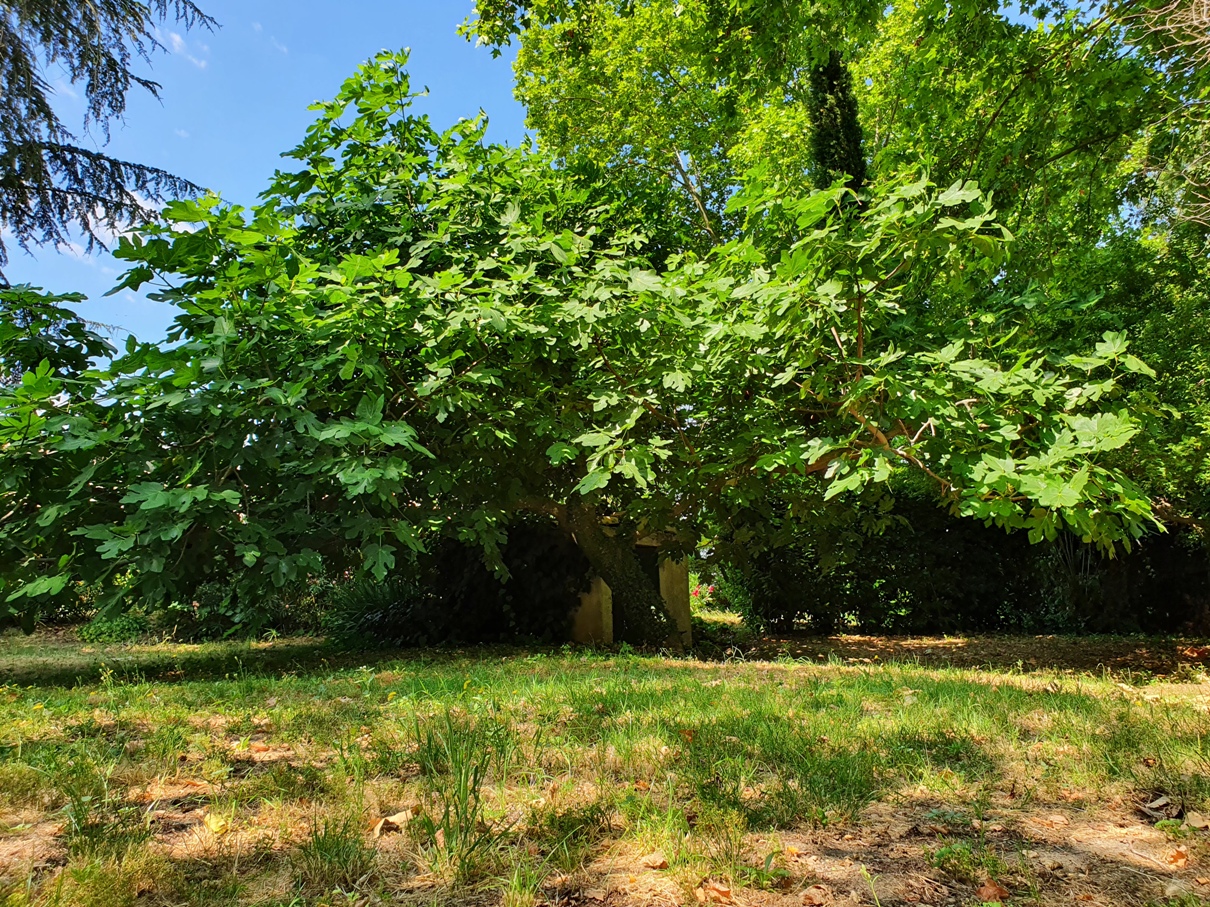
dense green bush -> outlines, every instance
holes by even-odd
[[[113,617],[98,617],[79,628],[78,635],[82,641],[89,643],[118,643],[134,641],[148,633],[151,628],[146,617],[135,613],[127,613]]]
[[[355,579],[337,587],[329,600],[323,620],[323,627],[331,637],[345,644],[414,646],[446,642],[450,636],[453,620],[434,590],[414,578],[402,576],[392,576],[381,582],[368,578]]]
[[[382,582],[365,577],[337,585],[324,605],[323,630],[346,644],[415,646],[454,643],[464,644],[516,640],[556,641],[566,639],[572,614],[579,603],[579,593],[587,588],[588,564],[566,534],[538,525],[523,523],[514,526],[500,554],[509,574],[503,578],[486,568],[481,551],[451,540],[435,546],[435,550]]]
[[[751,628],[763,631],[902,633],[977,632],[1057,633],[1107,632],[1196,633],[1210,632],[1210,599],[1205,592],[1210,566],[1200,535],[1180,532],[1146,538],[1134,551],[1109,560],[1068,534],[1051,544],[1031,545],[1024,538],[953,518],[930,504],[907,497],[896,502],[891,516],[902,517],[894,531],[867,538],[826,567],[806,533],[791,535],[780,543],[712,566],[717,599],[741,614]]]

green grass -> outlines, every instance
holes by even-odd
[[[800,856],[825,839],[853,852],[853,872],[883,860],[871,873],[886,892],[916,871],[944,883],[966,904],[989,875],[1007,881],[1024,903],[1071,903],[1070,881],[1026,866],[1034,818],[1059,812],[1108,827],[1135,802],[1162,792],[1188,810],[1210,811],[1210,717],[1197,690],[1142,696],[1107,672],[1096,676],[941,668],[892,663],[703,662],[577,651],[526,652],[490,650],[403,657],[340,653],[315,641],[195,646],[85,647],[64,637],[0,638],[0,807],[0,854],[33,854],[0,862],[0,904],[343,904],[367,897],[391,901],[535,904],[572,889],[641,900],[645,884],[690,903],[702,878],[789,898],[833,871]],[[1136,863],[1089,886],[1136,886],[1117,903],[1162,903],[1168,875]],[[1190,851],[1187,905],[1210,854],[1202,833],[1180,838]],[[882,837],[888,811],[914,824],[894,858]],[[415,810],[401,833],[375,840],[369,833],[377,818]],[[658,850],[668,869],[645,869],[642,858]],[[1140,825],[1170,847],[1173,836]]]

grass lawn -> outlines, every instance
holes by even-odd
[[[1210,904],[1210,685],[1195,667],[1159,680],[1131,668],[1063,670],[1048,665],[1045,640],[1003,640],[999,646],[1020,656],[999,667],[955,667],[930,656],[971,645],[952,640],[915,640],[905,650],[867,640],[772,661],[663,659],[581,651],[481,650],[435,654],[343,654],[312,641],[86,648],[66,634],[0,638],[0,904],[156,905],[432,903],[528,905],[757,904],[926,904]]]

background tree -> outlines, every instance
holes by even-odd
[[[135,72],[131,65],[162,48],[156,36],[156,21],[171,16],[187,27],[215,25],[191,0],[99,0],[82,4],[66,0],[15,0],[0,7],[0,226],[11,231],[19,248],[40,245],[59,246],[69,242],[74,230],[83,234],[90,249],[118,230],[147,219],[147,203],[191,193],[196,186],[164,170],[114,158],[82,146],[54,109],[51,69],[59,66],[72,83],[82,83],[86,105],[85,130],[95,127],[107,135],[109,122],[124,115],[127,92],[135,85],[157,95],[159,85]],[[7,246],[0,238],[0,267],[7,262]]]
[[[859,137],[850,130],[812,145],[812,130],[823,112],[835,123],[841,107],[851,107],[845,65],[850,50],[876,23],[880,8],[874,3],[725,0],[646,0],[642,2],[541,0],[487,0],[476,5],[476,18],[463,29],[494,47],[519,36],[515,91],[542,146],[556,155],[583,155],[678,189],[680,215],[697,231],[701,248],[728,237],[733,224],[726,205],[741,173],[762,162],[782,175],[802,177],[813,172],[812,155],[824,154],[844,172],[859,167]]]

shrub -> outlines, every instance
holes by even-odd
[[[336,586],[328,599],[322,626],[327,634],[350,645],[381,644],[419,646],[447,643],[470,644],[524,639],[550,641],[565,639],[581,591],[587,590],[588,563],[566,535],[543,527],[522,523],[511,527],[508,543],[500,552],[509,576],[505,580],[485,567],[480,551],[450,540],[436,546],[434,552],[382,582],[362,577]]]
[[[98,617],[78,629],[78,635],[81,640],[88,643],[121,643],[136,640],[149,632],[150,627],[146,617],[136,613],[129,613],[111,617]]]
[[[876,633],[912,633],[1010,630],[1030,632],[1058,632],[1074,628],[1053,582],[1047,579],[1047,548],[1030,545],[1023,535],[1010,535],[950,516],[930,500],[907,491],[892,502],[889,498],[867,506],[868,513],[853,526],[815,534],[786,525],[765,548],[729,549],[728,561],[715,568],[718,594],[756,630],[784,630],[803,623],[813,632],[830,633],[844,628]],[[881,527],[880,534],[867,534],[862,521]]]
[[[418,646],[446,641],[452,635],[452,623],[449,612],[433,591],[414,579],[395,575],[381,582],[366,578],[350,581],[336,588],[329,601],[328,608],[323,617],[323,627],[334,639],[349,644],[389,644],[405,646]]]
[[[174,602],[168,606],[160,617],[163,628],[179,639],[190,641],[216,640],[236,636],[257,636],[271,623],[274,601],[254,603],[244,601],[235,593],[231,581],[209,580],[198,585],[187,600]]]
[[[54,626],[69,626],[84,623],[94,612],[96,599],[101,590],[100,583],[89,586],[79,583],[71,584],[57,595],[47,597],[40,601],[37,613],[37,620],[44,624]]]

